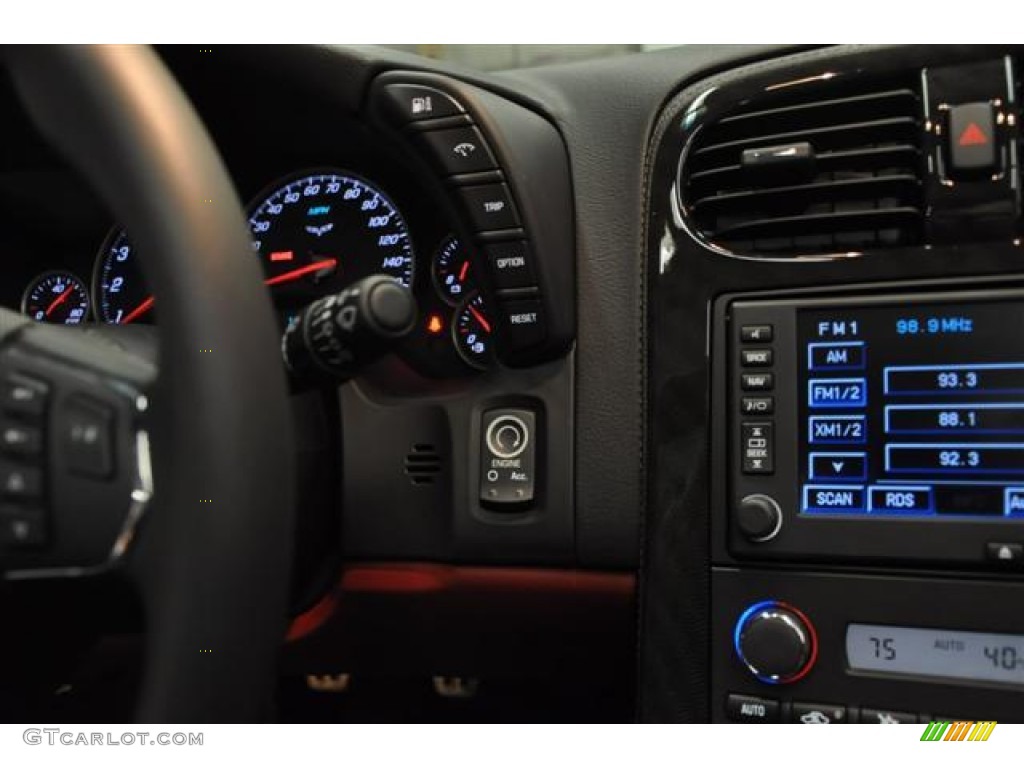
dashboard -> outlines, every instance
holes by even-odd
[[[284,330],[300,309],[371,274],[384,274],[412,290],[419,308],[417,325],[402,345],[345,385],[292,398],[300,434],[300,552],[288,666],[343,664],[370,656],[382,666],[433,662],[558,671],[577,651],[593,664],[612,658],[637,673],[637,716],[646,721],[818,723],[1019,720],[1024,702],[1024,619],[1012,609],[1024,596],[1024,353],[1016,329],[1024,313],[1021,49],[1012,46],[689,47],[621,59],[485,75],[373,48],[237,48],[213,58],[176,48],[159,49],[209,127],[245,204],[253,245]],[[1,247],[6,254],[0,302],[45,322],[157,323],[131,240],[78,179],[16,122],[0,156]],[[332,622],[340,563],[357,564],[346,585],[400,603],[406,632],[388,633],[393,614],[366,609],[378,634],[355,651]],[[507,639],[538,624],[551,631],[529,653]],[[584,610],[576,633],[551,605]],[[491,621],[506,640],[489,646]]]

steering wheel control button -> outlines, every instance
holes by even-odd
[[[451,117],[463,114],[464,110],[458,102],[448,94],[434,88],[416,84],[389,84],[382,89],[385,96],[384,105],[391,118],[402,124],[424,120]]]
[[[490,273],[494,287],[499,290],[517,289],[535,287],[536,280],[532,267],[532,254],[529,244],[524,241],[509,241],[486,245],[483,250],[490,269]]]
[[[542,304],[539,299],[522,299],[500,302],[501,309],[500,324],[502,331],[501,341],[510,349],[518,350],[536,346],[546,339],[547,333]]]
[[[501,409],[484,412],[482,420],[482,440],[480,490],[480,500],[483,505],[501,511],[517,511],[533,502],[535,493],[536,417],[533,411],[522,409]]]
[[[785,603],[773,600],[755,603],[741,614],[734,629],[734,649],[740,661],[755,678],[764,683],[773,684],[793,683],[804,677],[813,668],[818,653],[816,633],[808,618],[799,610]]]
[[[113,474],[113,411],[106,406],[84,396],[73,396],[67,402],[59,419],[60,438],[59,443],[67,470],[73,474],[94,479],[107,479]]]
[[[791,709],[792,722],[798,724],[844,724],[848,722],[847,709],[844,705],[812,703],[805,703],[793,702]]]
[[[474,125],[451,129],[427,131],[420,134],[420,138],[437,168],[442,175],[448,176],[497,170],[497,164],[493,155],[480,131]]]
[[[8,421],[0,423],[0,453],[10,456],[22,458],[37,458],[42,452],[42,431],[38,428]]]
[[[508,187],[502,183],[484,185],[463,187],[459,189],[465,209],[475,230],[479,232],[517,228],[521,224]]]
[[[781,719],[781,708],[779,700],[736,694],[728,694],[725,709],[727,718],[731,721],[741,723],[779,723]]]
[[[42,495],[43,483],[41,469],[0,461],[0,496],[6,499],[17,501],[36,499]]]
[[[17,374],[11,374],[3,383],[3,389],[0,395],[0,408],[6,414],[30,417],[40,417],[44,414],[49,387],[46,383],[29,377]]]
[[[0,506],[0,544],[8,548],[27,548],[40,546],[46,542],[46,530],[45,517],[42,510],[33,508],[24,508],[13,506]]]
[[[782,526],[783,518],[781,510],[777,502],[770,497],[760,494],[755,494],[746,497],[742,500],[735,514],[736,525],[742,535],[752,542],[762,542],[770,540],[778,534]]]

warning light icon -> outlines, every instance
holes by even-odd
[[[984,145],[989,142],[989,138],[981,128],[973,121],[967,125],[958,138],[958,145],[962,147]]]

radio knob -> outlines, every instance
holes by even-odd
[[[818,653],[816,632],[808,618],[799,610],[782,602],[772,600],[760,602],[750,607],[739,617],[734,632],[734,646],[739,659],[758,680],[771,684],[793,683],[805,676],[814,665]]]
[[[780,531],[783,519],[780,505],[772,498],[762,494],[753,494],[742,499],[735,515],[736,523],[741,533],[749,540],[755,542],[763,542],[774,538]]]

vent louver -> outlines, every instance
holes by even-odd
[[[768,97],[701,129],[679,170],[683,204],[697,233],[705,240],[737,254],[779,257],[875,249],[920,243],[923,229],[921,124],[919,96],[910,84],[893,82],[858,91],[818,88],[818,100]]]
[[[413,485],[422,485],[433,484],[436,477],[442,468],[442,458],[434,446],[429,444],[415,444],[407,455],[404,462],[404,470]]]

